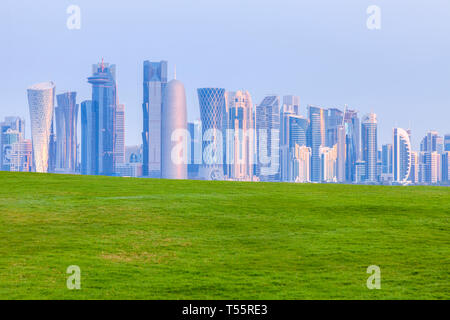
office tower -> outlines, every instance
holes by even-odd
[[[438,132],[434,131],[429,131],[426,135],[422,140],[420,146],[420,151],[423,152],[438,152],[440,147],[439,145],[440,141],[439,137]]]
[[[312,153],[311,156],[311,182],[321,182],[321,161],[320,148],[326,146],[325,125],[325,110],[322,108],[314,106],[308,106],[308,115],[310,123],[309,131],[310,139],[309,145],[311,148]]]
[[[393,154],[392,144],[386,144],[382,146],[382,173],[385,174],[392,174],[393,172],[393,168],[392,164]]]
[[[337,128],[337,143],[335,144],[337,148],[337,153],[336,174],[337,182],[345,182],[346,178],[346,136],[345,125],[338,125]]]
[[[322,182],[337,182],[336,175],[336,171],[337,149],[337,144],[335,144],[333,148],[325,147],[320,147],[319,153],[320,151],[321,179]]]
[[[69,173],[73,173],[76,171],[77,161],[77,134],[78,106],[76,102],[76,92],[67,92],[65,93],[56,95],[57,105],[55,109],[56,137],[56,167],[59,172]]]
[[[9,171],[12,164],[11,159],[12,154],[13,144],[22,140],[25,136],[25,123],[23,119],[19,117],[5,117],[4,122],[0,122],[0,170],[4,170]]]
[[[377,182],[377,123],[376,114],[370,113],[363,118],[362,125],[362,158],[366,165],[366,172],[365,177],[367,182]]]
[[[292,95],[287,95],[283,97],[283,100],[282,113],[292,113],[296,115],[300,115],[300,97]]]
[[[115,131],[117,100],[116,69],[115,65],[102,62],[93,66],[92,76],[88,78],[88,82],[92,85],[92,104],[93,108],[98,109],[98,173],[102,175],[113,175],[114,171],[115,153],[114,149],[115,145]]]
[[[13,164],[13,146],[21,141],[21,133],[17,130],[10,128],[5,129],[3,125],[2,130],[0,135],[1,155],[1,164],[0,171],[15,171],[10,169]]]
[[[49,160],[49,146],[54,108],[55,86],[53,82],[43,82],[32,86],[27,89],[30,117],[31,131],[33,150],[33,167],[36,172],[48,172]]]
[[[280,181],[280,161],[279,157],[280,149],[280,100],[278,96],[266,96],[256,108],[256,120],[257,142],[257,164],[256,168],[260,181]]]
[[[163,100],[163,105],[161,117],[161,168],[162,178],[167,179],[187,179],[188,149],[187,113],[185,89],[181,81],[175,79],[168,82],[166,87]]]
[[[31,140],[25,139],[21,139],[20,141],[13,144],[12,147],[11,160],[10,167],[10,171],[21,172],[32,172],[32,144]]]
[[[125,164],[125,108],[124,104],[117,104],[116,114],[115,137],[115,166]]]
[[[412,183],[414,184],[419,183],[419,156],[417,152],[412,151],[411,154],[411,169],[410,174],[408,180]]]
[[[361,183],[365,181],[366,179],[366,173],[367,169],[366,166],[366,162],[362,160],[359,160],[355,162],[355,178],[354,182],[359,183]]]
[[[449,183],[450,181],[450,151],[446,151],[442,154],[441,158],[442,172],[442,181],[446,183]]]
[[[253,107],[251,96],[248,91],[238,91],[236,92],[226,92],[226,144],[225,142],[226,151],[225,171],[228,178],[233,180],[244,181],[253,181],[254,147],[254,142]]]
[[[449,151],[450,151],[450,134],[446,134],[444,137],[444,152]]]
[[[191,123],[188,123],[188,128],[190,139],[188,149],[188,160],[189,158],[188,167],[188,179],[199,179],[199,170],[202,163],[202,129],[200,120],[197,120]]]
[[[152,178],[161,178],[161,116],[164,91],[167,84],[167,61],[154,62],[148,61],[144,61],[143,70],[143,131],[142,135],[143,143],[143,175]]]
[[[345,167],[346,175],[346,182],[356,182],[356,163],[360,158],[360,122],[358,116],[357,111],[346,109],[344,115],[344,123],[346,135],[346,169]]]
[[[308,133],[309,121],[302,116],[294,114],[295,113],[281,112],[280,151],[281,181],[292,181],[290,177],[291,168],[294,150],[295,145],[306,146]]]
[[[124,177],[142,177],[142,145],[136,145],[134,146],[125,146],[125,163],[122,164],[116,163],[116,175]]]
[[[412,153],[409,134],[406,130],[399,128],[394,128],[393,131],[393,180],[399,183],[407,183],[408,179],[411,172],[411,151]]]
[[[326,132],[326,146],[331,148],[337,143],[338,137],[337,138],[338,133],[338,129],[343,123],[344,117],[344,113],[340,110],[336,108],[329,108],[331,109],[324,110],[325,114],[326,124],[325,122]]]
[[[311,153],[311,149],[305,145],[301,145],[295,144],[293,148],[293,152],[291,154],[292,157],[289,175],[289,181],[293,182],[302,183],[310,182],[310,173]]]
[[[99,110],[98,105],[95,105],[89,100],[81,102],[81,170],[81,174],[90,175],[95,175],[99,174],[98,168],[99,160],[98,156],[99,154],[99,116]]]
[[[420,165],[419,179],[421,183],[431,184],[435,184],[439,181],[440,169],[439,171],[440,159],[440,155],[435,151],[431,152],[420,152],[419,167]]]
[[[200,175],[203,179],[210,180],[222,180],[224,176],[224,168],[223,164],[224,160],[224,139],[223,131],[226,106],[225,89],[221,88],[197,88],[202,126],[203,140],[202,144],[203,160],[203,164],[200,169]]]

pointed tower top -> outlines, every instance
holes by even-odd
[[[101,69],[102,67],[102,72],[104,72],[104,59],[102,56]]]

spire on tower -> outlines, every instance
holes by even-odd
[[[176,81],[176,63],[174,66],[174,78]]]

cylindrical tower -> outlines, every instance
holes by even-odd
[[[187,114],[185,89],[183,84],[177,80],[172,80],[167,84],[164,95],[161,117],[161,149],[162,161],[161,165],[162,173],[162,178],[167,179],[187,179],[188,147]]]

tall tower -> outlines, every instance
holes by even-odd
[[[278,96],[270,95],[272,96],[266,96],[260,104],[256,108],[256,120],[257,142],[257,174],[261,181],[280,181],[280,100]]]
[[[366,167],[365,174],[365,180],[368,182],[376,182],[377,180],[377,121],[376,114],[370,113],[363,118],[362,125],[362,155],[365,162]]]
[[[199,102],[202,125],[203,141],[202,145],[203,159],[203,164],[200,170],[200,176],[205,179],[210,180],[222,180],[224,173],[223,165],[224,159],[224,137],[223,133],[226,108],[225,88],[201,88],[197,90]]]
[[[251,97],[249,91],[239,91],[235,92],[226,92],[227,99],[226,126],[226,163],[227,168],[226,172],[228,177],[234,180],[249,181],[253,180],[254,139],[253,120],[253,106]]]
[[[115,165],[125,164],[125,104],[117,104],[116,114],[115,137]]]
[[[393,177],[394,181],[401,183],[406,183],[410,175],[412,162],[411,161],[411,146],[409,134],[406,130],[399,128],[394,128],[393,131]]]
[[[352,182],[356,181],[356,163],[360,158],[360,123],[357,111],[353,110],[350,110],[346,108],[344,116],[344,123],[346,138],[346,163],[345,167],[346,181],[348,182]]]
[[[56,168],[61,169],[65,172],[71,173],[75,172],[77,163],[77,130],[78,108],[78,104],[76,104],[76,92],[65,92],[67,93],[60,94],[56,96],[57,100],[57,107],[55,108],[56,136]]]
[[[143,175],[148,177],[157,178],[161,178],[161,119],[164,91],[167,84],[167,61],[154,62],[148,61],[144,61],[143,70],[143,130],[142,134],[143,144]]]
[[[31,130],[33,150],[33,166],[36,172],[48,172],[49,158],[49,145],[54,108],[55,88],[55,84],[52,82],[43,82],[32,86],[27,89],[30,115]]]
[[[325,116],[324,109],[319,107],[313,106],[308,106],[308,112],[310,123],[310,134],[311,160],[311,182],[321,182],[321,161],[320,148],[326,146],[325,125]]]
[[[93,75],[87,79],[92,86],[92,107],[98,111],[98,161],[98,173],[104,175],[114,175],[115,122],[117,102],[117,94],[116,77],[115,73],[116,67],[107,63],[101,62],[93,66]]]
[[[98,127],[99,123],[98,114],[98,106],[94,106],[90,100],[81,102],[81,174],[92,175],[98,175],[98,155],[99,131]]]
[[[188,149],[187,113],[185,89],[183,83],[175,79],[168,83],[165,92],[163,101],[161,131],[161,141],[162,145],[161,152],[162,157],[161,160],[162,178],[167,179],[187,179]]]

